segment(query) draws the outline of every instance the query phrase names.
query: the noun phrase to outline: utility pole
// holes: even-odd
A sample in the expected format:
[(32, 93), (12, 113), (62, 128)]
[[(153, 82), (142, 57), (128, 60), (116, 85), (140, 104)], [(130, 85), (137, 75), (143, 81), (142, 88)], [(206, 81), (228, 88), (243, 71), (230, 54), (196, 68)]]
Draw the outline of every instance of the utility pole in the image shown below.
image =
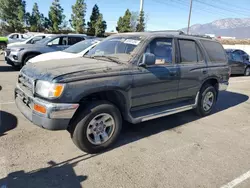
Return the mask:
[(143, 11), (144, 1), (145, 0), (140, 0), (140, 13)]
[(190, 26), (190, 22), (191, 18), (192, 8), (193, 0), (190, 0), (190, 9), (189, 14), (188, 23), (187, 34), (189, 34)]

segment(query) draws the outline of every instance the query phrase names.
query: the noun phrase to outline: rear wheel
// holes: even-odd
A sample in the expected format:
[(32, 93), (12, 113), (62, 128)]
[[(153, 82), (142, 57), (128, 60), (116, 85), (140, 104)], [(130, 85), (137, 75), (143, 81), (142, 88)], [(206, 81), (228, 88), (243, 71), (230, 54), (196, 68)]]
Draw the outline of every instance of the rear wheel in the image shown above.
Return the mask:
[(212, 85), (208, 84), (207, 84), (202, 87), (202, 88), (199, 95), (198, 102), (197, 106), (195, 110), (197, 114), (203, 117), (209, 115), (213, 109), (215, 105), (217, 97), (217, 92), (215, 88)]
[(82, 109), (80, 109), (75, 119), (70, 126), (69, 130), (70, 130), (73, 141), (78, 148), (88, 153), (97, 153), (103, 151), (109, 147), (115, 142), (119, 135), (122, 127), (122, 120), (121, 115), (118, 109), (112, 104), (106, 101), (97, 101), (88, 105)]
[(247, 67), (245, 70), (244, 75), (246, 76), (250, 76), (250, 67)]

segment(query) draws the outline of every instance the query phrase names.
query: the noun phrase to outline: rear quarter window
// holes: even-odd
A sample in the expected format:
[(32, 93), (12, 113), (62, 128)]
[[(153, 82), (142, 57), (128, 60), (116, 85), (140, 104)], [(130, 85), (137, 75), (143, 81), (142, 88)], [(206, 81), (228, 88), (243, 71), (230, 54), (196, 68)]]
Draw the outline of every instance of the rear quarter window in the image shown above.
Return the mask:
[(221, 44), (217, 42), (201, 40), (201, 42), (203, 45), (208, 55), (211, 62), (214, 63), (223, 63), (227, 62), (227, 57), (226, 57), (224, 49)]

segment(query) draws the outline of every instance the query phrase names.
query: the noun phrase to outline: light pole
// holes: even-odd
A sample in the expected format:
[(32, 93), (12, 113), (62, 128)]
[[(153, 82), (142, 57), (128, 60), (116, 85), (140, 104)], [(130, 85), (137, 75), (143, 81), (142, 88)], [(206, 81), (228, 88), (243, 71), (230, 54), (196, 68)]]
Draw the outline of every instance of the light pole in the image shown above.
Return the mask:
[(144, 1), (145, 0), (140, 0), (140, 13), (143, 11)]
[(188, 23), (187, 34), (189, 34), (190, 26), (190, 22), (191, 18), (192, 8), (193, 0), (190, 0), (190, 9), (189, 14)]

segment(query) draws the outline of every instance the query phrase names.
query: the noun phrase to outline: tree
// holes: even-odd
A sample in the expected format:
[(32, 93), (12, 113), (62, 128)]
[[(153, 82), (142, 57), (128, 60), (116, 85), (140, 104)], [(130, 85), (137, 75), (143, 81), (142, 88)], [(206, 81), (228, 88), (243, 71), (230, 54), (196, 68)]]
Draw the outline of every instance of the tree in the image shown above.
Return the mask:
[(50, 30), (48, 29), (52, 28), (52, 24), (50, 19), (46, 17), (42, 14), (41, 13), (41, 18), (42, 22), (43, 30)]
[(38, 4), (36, 3), (35, 2), (32, 10), (32, 13), (30, 17), (30, 30), (34, 32), (38, 31), (42, 31), (43, 30), (42, 21), (42, 15), (39, 11)]
[(84, 33), (85, 29), (85, 24), (86, 26), (85, 22), (86, 8), (86, 2), (85, 4), (84, 0), (76, 0), (76, 1), (75, 5), (72, 6), (71, 23), (71, 25), (76, 32), (79, 33)]
[(144, 32), (145, 28), (145, 22), (144, 11), (141, 11), (140, 14), (137, 26), (136, 27), (136, 31), (139, 32)]
[(130, 20), (131, 22), (131, 11), (130, 13), (129, 9), (127, 9), (123, 17), (120, 17), (117, 23), (116, 31), (117, 29), (117, 31), (122, 33), (123, 32), (131, 32), (132, 30)]
[(88, 27), (87, 32), (88, 35), (93, 36), (96, 34), (95, 29), (96, 27), (95, 26), (100, 14), (99, 9), (99, 7), (95, 4), (92, 10), (92, 13), (90, 17), (90, 21), (87, 23)]
[(26, 6), (26, 2), (23, 0), (0, 0), (0, 19), (4, 22), (6, 23), (8, 31), (11, 32), (19, 31), (21, 32), (24, 28), (25, 19), (25, 15), (26, 11), (25, 10)]
[(95, 25), (95, 36), (102, 37), (104, 36), (105, 32), (105, 31), (107, 27), (106, 21), (103, 20), (103, 16), (104, 15), (100, 14)]
[(49, 19), (51, 23), (52, 29), (51, 27), (52, 32), (57, 33), (59, 32), (61, 24), (62, 24), (65, 18), (65, 15), (63, 13), (63, 9), (60, 4), (60, 0), (55, 0), (52, 2), (52, 6), (50, 8), (49, 15)]

